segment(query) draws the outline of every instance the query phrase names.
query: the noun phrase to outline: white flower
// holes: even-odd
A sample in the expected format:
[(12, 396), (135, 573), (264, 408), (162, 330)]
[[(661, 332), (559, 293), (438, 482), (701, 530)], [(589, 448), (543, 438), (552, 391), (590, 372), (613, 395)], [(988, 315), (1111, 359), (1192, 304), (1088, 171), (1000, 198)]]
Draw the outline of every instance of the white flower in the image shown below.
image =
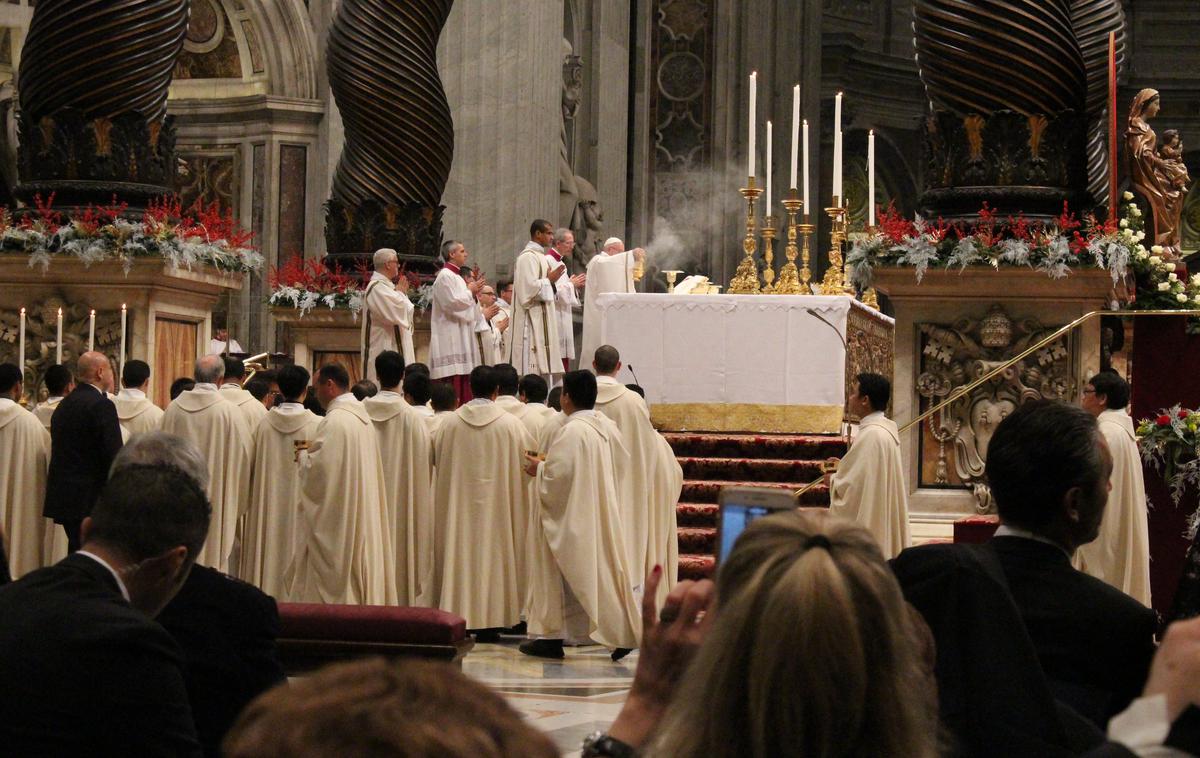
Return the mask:
[(1136, 257), (1140, 260), (1145, 260), (1148, 258), (1148, 254), (1144, 247), (1139, 246), (1136, 251)]
[(1134, 196), (1132, 192), (1126, 190), (1123, 194), (1123, 199), (1126, 201), (1130, 201), (1134, 200)]
[(1194, 286), (1200, 287), (1200, 272), (1191, 277), (1191, 284)]
[(1157, 266), (1162, 263), (1162, 259), (1157, 255), (1153, 255), (1149, 257), (1149, 261), (1152, 265)]
[(1151, 247), (1151, 252), (1157, 255), (1161, 255), (1164, 251), (1164, 248), (1160, 245), (1155, 245)]
[(1141, 230), (1136, 232), (1135, 238), (1139, 241), (1145, 240), (1145, 232)]
[(1200, 305), (1200, 294), (1197, 294), (1194, 298), (1194, 302), (1199, 305)]
[(1134, 235), (1133, 231), (1128, 229), (1121, 230), (1121, 238), (1127, 242), (1132, 243), (1136, 241)]
[(1137, 206), (1131, 206), (1129, 212), (1132, 217), (1137, 218), (1141, 217), (1142, 213)]
[(1177, 301), (1181, 303), (1187, 303), (1188, 299), (1187, 295), (1181, 293), (1176, 295)]
[(1176, 270), (1176, 264), (1173, 262), (1164, 262), (1162, 265), (1163, 270), (1171, 272)]
[(1127, 219), (1121, 219), (1119, 223), (1119, 226), (1124, 229), (1124, 228), (1128, 228), (1129, 224), (1129, 223)]
[(1168, 281), (1173, 283), (1178, 281), (1178, 275), (1172, 272), (1168, 274)]
[(1157, 289), (1161, 292), (1165, 292), (1170, 290), (1170, 282), (1159, 282)]

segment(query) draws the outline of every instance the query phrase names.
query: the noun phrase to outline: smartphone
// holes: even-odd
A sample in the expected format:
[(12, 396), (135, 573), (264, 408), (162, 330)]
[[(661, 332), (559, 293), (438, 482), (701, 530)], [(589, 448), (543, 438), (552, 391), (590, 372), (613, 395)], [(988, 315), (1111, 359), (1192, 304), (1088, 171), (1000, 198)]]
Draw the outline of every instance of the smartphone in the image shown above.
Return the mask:
[(791, 490), (761, 487), (725, 487), (720, 491), (718, 500), (719, 508), (718, 535), (716, 561), (718, 565), (731, 550), (737, 538), (746, 527), (756, 519), (778, 512), (796, 509), (798, 504)]

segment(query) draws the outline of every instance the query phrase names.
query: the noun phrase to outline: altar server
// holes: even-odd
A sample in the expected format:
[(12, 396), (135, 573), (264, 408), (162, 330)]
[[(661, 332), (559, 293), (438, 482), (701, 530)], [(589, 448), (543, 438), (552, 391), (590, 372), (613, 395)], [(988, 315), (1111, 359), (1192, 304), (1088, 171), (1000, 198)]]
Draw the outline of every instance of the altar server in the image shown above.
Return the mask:
[(1147, 606), (1151, 603), (1149, 563), (1148, 512), (1142, 465), (1138, 449), (1134, 423), (1125, 410), (1129, 400), (1129, 385), (1115, 372), (1102, 372), (1090, 379), (1083, 392), (1082, 407), (1095, 416), (1113, 459), (1107, 503), (1097, 539), (1080, 547), (1075, 554), (1078, 568), (1118, 589)]
[(515, 266), (511, 322), (507, 361), (517, 369), (519, 374), (534, 373), (544, 376), (551, 385), (556, 384), (563, 371), (562, 356), (559, 345), (555, 285), (565, 273), (565, 266), (551, 267), (545, 251), (553, 236), (553, 226), (547, 221), (538, 219), (531, 226), (531, 239), (517, 258)]
[(544, 461), (527, 455), (525, 472), (535, 477), (541, 528), (539, 542), (530, 553), (534, 565), (529, 596), (528, 630), (535, 638), (519, 646), (524, 654), (561, 659), (564, 638), (591, 639), (614, 650), (614, 661), (638, 645), (639, 613), (634, 585), (642, 583), (627, 563), (617, 475), (629, 465), (629, 455), (613, 422), (594, 410), (597, 390), (596, 378), (587, 370), (566, 373), (561, 404), (569, 419), (554, 439)]
[(653, 427), (645, 401), (615, 378), (622, 367), (618, 351), (611, 346), (603, 345), (594, 354), (593, 367), (597, 376), (598, 391), (595, 409), (615, 422), (632, 457), (630, 464), (621, 474), (619, 482), (622, 486), (621, 512), (629, 549), (629, 564), (637, 584), (656, 566), (662, 566), (665, 575), (658, 588), (659, 603), (663, 602), (676, 581), (678, 553), (676, 509), (682, 489), (683, 476), (682, 469), (668, 443)]
[(286, 600), (285, 575), (294, 557), (301, 537), (307, 535), (301, 530), (299, 452), (312, 444), (321, 419), (303, 406), (311, 376), (302, 366), (288, 365), (280, 369), (277, 376), (279, 391), (283, 398), (259, 423), (254, 434), (252, 471), (246, 520), (243, 532), (239, 576), (272, 596)]
[(209, 345), (208, 353), (220, 355), (227, 352), (236, 354), (240, 354), (244, 353), (243, 347), (235, 340), (229, 340), (228, 330), (223, 328), (215, 330)]
[(856, 376), (857, 385), (848, 402), (851, 412), (860, 417), (858, 431), (847, 453), (838, 466), (836, 473), (827, 474), (831, 502), (830, 511), (836, 516), (856, 521), (873, 534), (886, 558), (893, 558), (910, 545), (907, 508), (907, 488), (900, 454), (899, 435), (896, 424), (883, 414), (892, 395), (889, 379), (877, 374), (863, 373)]
[(253, 434), (262, 418), (266, 416), (267, 410), (261, 401), (241, 386), (246, 376), (245, 365), (241, 359), (225, 355), (223, 359), (224, 367), (224, 375), (219, 390), (220, 395), (239, 409), (246, 419), (246, 427), (249, 433)]
[[(564, 372), (570, 370), (570, 363), (575, 357), (574, 322), (573, 314), (575, 309), (581, 307), (577, 289), (583, 288), (587, 276), (581, 273), (571, 277), (568, 272), (555, 282), (555, 303), (560, 353), (562, 358)], [(553, 246), (545, 251), (551, 267), (566, 266), (565, 261), (569, 261), (575, 246), (575, 240), (572, 231), (566, 228), (559, 228), (554, 232)]]
[(198, 556), (198, 562), (228, 573), (238, 529), (238, 524), (247, 495), (252, 452), (252, 435), (245, 413), (222, 397), (216, 384), (224, 377), (225, 368), (221, 355), (207, 355), (197, 361), (194, 374), (195, 384), (191, 390), (184, 391), (168, 406), (162, 421), (162, 431), (180, 436), (193, 442), (204, 453), (209, 469), (208, 495), (212, 511), (208, 536)]
[(121, 427), (131, 435), (158, 430), (165, 412), (147, 398), (146, 392), (149, 386), (150, 368), (146, 362), (134, 359), (126, 361), (122, 369), (122, 388), (114, 401)]
[(48, 563), (43, 554), (48, 521), (42, 516), (41, 507), (45, 495), (46, 477), (50, 453), (50, 435), (34, 415), (18, 404), (23, 391), (22, 372), (15, 364), (0, 364), (0, 536), (5, 537), (10, 576), (15, 579)]
[(468, 259), (468, 252), (462, 242), (451, 240), (443, 244), (442, 253), (445, 263), (433, 282), (431, 318), (430, 378), (452, 384), (460, 398), (470, 399), (469, 375), (474, 367), (480, 365), (479, 348), (475, 333), (481, 318), (480, 310), (476, 302), (476, 295), (483, 286), (483, 280), (474, 277), (465, 281), (461, 272)]
[(625, 252), (623, 241), (613, 236), (606, 241), (601, 254), (594, 256), (588, 265), (586, 274), (587, 286), (584, 299), (581, 359), (587, 362), (601, 345), (600, 318), (596, 303), (598, 296), (607, 293), (634, 293), (634, 269), (637, 262), (645, 260), (645, 251), (640, 248)]
[(527, 518), (528, 490), (522, 472), (524, 453), (533, 443), (519, 421), (496, 404), (497, 382), (492, 368), (476, 366), (470, 377), (475, 398), (444, 418), (433, 433), (433, 451), (436, 468), (434, 488), (434, 552), (430, 601), (433, 606), (464, 617), (470, 630), (488, 630), (476, 639), (496, 639), (499, 629), (517, 624), (523, 603), (518, 589), (521, 583), (517, 572), (516, 543)]
[(60, 402), (75, 389), (75, 381), (70, 371), (65, 365), (55, 364), (48, 368), (43, 378), (43, 382), (48, 393), (47, 400), (36, 405), (32, 412), (48, 431), (51, 426), (51, 419)]
[(509, 321), (509, 314), (500, 307), (494, 288), (486, 283), (479, 291), (478, 301), (488, 329), (477, 331), (477, 338), (479, 342), (482, 365), (493, 366), (504, 362), (506, 353), (504, 347)]
[(288, 576), (288, 595), (293, 601), (338, 604), (379, 605), (395, 604), (397, 598), (391, 540), (385, 537), (386, 519), (383, 474), (377, 436), (368, 413), (350, 391), (349, 373), (338, 363), (321, 366), (316, 381), (317, 396), (326, 413), (307, 452), (301, 452), (301, 495), (304, 536)]
[(400, 605), (425, 605), (422, 582), (427, 580), (432, 552), (432, 488), (431, 443), (427, 423), (399, 392), (404, 370), (404, 359), (395, 351), (385, 351), (376, 358), (376, 374), (379, 378), (381, 389), (375, 396), (362, 401), (378, 435), (380, 451), (387, 463), (383, 468), (384, 498), (387, 507), (385, 533), (392, 539), (396, 588)]
[(363, 318), (360, 342), (361, 359), (368, 380), (377, 380), (374, 371), (374, 357), (386, 350), (400, 351), (407, 362), (415, 361), (415, 351), (413, 343), (413, 317), (414, 307), (408, 295), (410, 281), (401, 273), (396, 250), (382, 247), (373, 254), (374, 271), (364, 291), (363, 300)]

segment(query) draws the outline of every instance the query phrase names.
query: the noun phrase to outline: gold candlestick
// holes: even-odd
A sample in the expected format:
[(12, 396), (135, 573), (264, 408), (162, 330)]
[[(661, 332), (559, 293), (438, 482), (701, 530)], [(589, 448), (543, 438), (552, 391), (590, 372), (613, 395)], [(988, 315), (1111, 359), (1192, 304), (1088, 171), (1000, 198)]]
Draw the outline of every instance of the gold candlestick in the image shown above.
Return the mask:
[(762, 191), (756, 187), (755, 177), (749, 176), (746, 187), (739, 190), (747, 202), (746, 235), (743, 242), (744, 257), (740, 263), (727, 289), (728, 294), (758, 294), (760, 289), (757, 265), (754, 259), (754, 254), (757, 250), (756, 229), (755, 202)]
[[(792, 188), (786, 198), (782, 202), (787, 212), (787, 243), (785, 249), (786, 263), (781, 267), (778, 280), (774, 289), (775, 294), (795, 295), (800, 294), (808, 294), (807, 289), (802, 286), (795, 262), (799, 252), (797, 244), (798, 232), (796, 217), (803, 205), (803, 201), (799, 199), (797, 188)], [(805, 248), (807, 253), (807, 237)], [(807, 267), (807, 256), (805, 259)]]
[[(867, 287), (862, 294), (861, 300), (865, 305), (879, 311), (879, 306), (877, 294), (873, 287)], [(875, 236), (878, 232), (877, 226), (868, 226), (866, 232), (868, 236)]]
[(762, 274), (764, 285), (762, 290), (763, 294), (771, 294), (775, 292), (773, 284), (775, 277), (773, 265), (773, 243), (777, 233), (776, 226), (776, 218), (770, 213), (763, 218), (764, 226), (762, 230), (763, 246), (763, 258), (764, 264)]
[(847, 287), (843, 269), (843, 259), (842, 246), (846, 240), (847, 230), (846, 226), (847, 210), (842, 204), (840, 198), (835, 198), (834, 207), (826, 208), (826, 213), (830, 216), (832, 228), (828, 258), (829, 262), (821, 286), (822, 295), (839, 295), (847, 293)]
[(811, 257), (811, 239), (816, 230), (815, 224), (807, 223), (798, 224), (798, 230), (802, 236), (803, 240), (801, 252), (801, 261), (800, 278), (802, 294), (812, 294), (811, 283), (812, 272), (810, 267)]

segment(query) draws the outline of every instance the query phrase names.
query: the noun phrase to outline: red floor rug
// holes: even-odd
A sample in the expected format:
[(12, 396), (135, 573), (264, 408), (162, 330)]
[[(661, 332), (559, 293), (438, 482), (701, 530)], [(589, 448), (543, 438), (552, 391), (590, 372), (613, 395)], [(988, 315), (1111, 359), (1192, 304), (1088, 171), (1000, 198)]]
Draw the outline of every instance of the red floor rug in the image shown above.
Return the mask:
[[(684, 484), (677, 512), (680, 559), (679, 579), (711, 578), (714, 568), (718, 495), (723, 486), (769, 486), (787, 490), (796, 489), (820, 476), (820, 461), (830, 457), (841, 457), (846, 451), (845, 439), (838, 436), (677, 433), (664, 432), (684, 471)], [(828, 505), (828, 492), (824, 486), (819, 486), (805, 494), (804, 505)]]

